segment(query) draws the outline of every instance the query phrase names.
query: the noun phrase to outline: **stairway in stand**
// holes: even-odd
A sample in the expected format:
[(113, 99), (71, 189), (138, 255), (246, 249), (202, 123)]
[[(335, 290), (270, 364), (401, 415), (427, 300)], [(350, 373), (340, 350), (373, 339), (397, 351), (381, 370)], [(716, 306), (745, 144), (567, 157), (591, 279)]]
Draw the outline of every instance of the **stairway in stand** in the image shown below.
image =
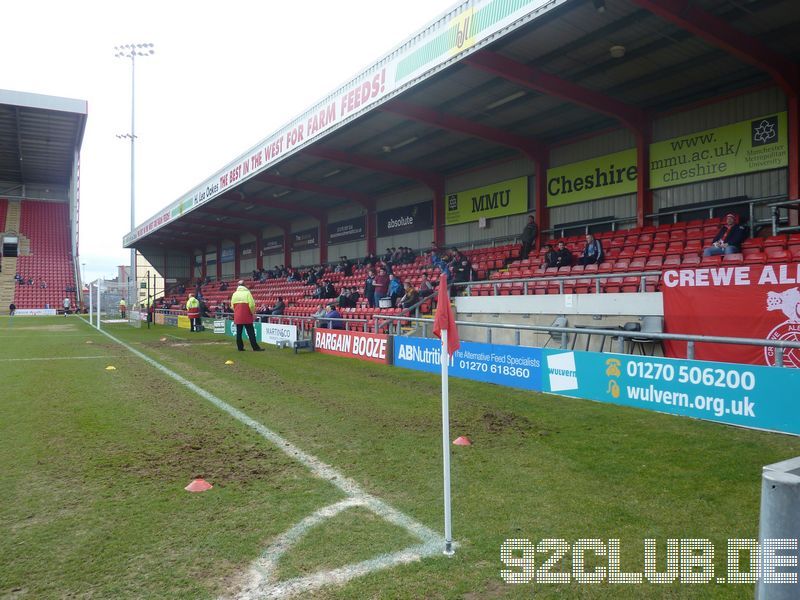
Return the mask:
[(8, 307), (13, 300), (16, 283), (14, 276), (16, 272), (17, 261), (17, 257), (4, 257), (2, 261), (2, 272), (0, 272), (0, 314), (7, 314)]

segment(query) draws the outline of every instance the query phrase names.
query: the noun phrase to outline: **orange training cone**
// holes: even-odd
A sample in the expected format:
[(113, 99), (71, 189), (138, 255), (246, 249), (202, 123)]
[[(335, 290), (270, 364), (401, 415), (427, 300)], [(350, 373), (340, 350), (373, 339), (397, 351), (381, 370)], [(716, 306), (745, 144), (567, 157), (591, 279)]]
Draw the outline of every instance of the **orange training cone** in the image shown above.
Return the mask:
[(472, 445), (472, 443), (468, 437), (464, 436), (459, 437), (453, 441), (453, 445), (462, 446), (468, 446)]
[(213, 488), (213, 486), (201, 478), (199, 478), (194, 480), (188, 485), (184, 489), (190, 492), (201, 492), (206, 491)]

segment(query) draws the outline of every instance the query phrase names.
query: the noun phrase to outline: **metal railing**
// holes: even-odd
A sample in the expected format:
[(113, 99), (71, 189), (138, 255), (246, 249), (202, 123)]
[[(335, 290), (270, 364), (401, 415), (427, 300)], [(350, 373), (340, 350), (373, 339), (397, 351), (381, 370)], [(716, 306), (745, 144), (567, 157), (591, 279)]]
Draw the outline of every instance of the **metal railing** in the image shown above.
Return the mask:
[(639, 292), (645, 291), (647, 277), (660, 277), (663, 272), (659, 271), (642, 271), (620, 272), (594, 273), (589, 274), (583, 273), (578, 273), (566, 276), (547, 276), (527, 278), (501, 279), (474, 281), (451, 284), (451, 287), (465, 287), (468, 296), (472, 296), (471, 287), (491, 285), (493, 289), (493, 296), (499, 296), (500, 285), (523, 283), (523, 295), (528, 295), (529, 285), (539, 282), (559, 282), (559, 294), (563, 294), (565, 282), (589, 279), (594, 280), (596, 293), (601, 293), (600, 281), (604, 279), (632, 277), (639, 277)]
[[(584, 327), (566, 327), (472, 322), (468, 321), (455, 321), (458, 326), (483, 328), (487, 330), (486, 343), (492, 343), (492, 329), (510, 330), (515, 331), (515, 345), (520, 346), (520, 331), (529, 331), (540, 333), (560, 333), (560, 348), (567, 349), (569, 334), (579, 335), (584, 334), (612, 337), (617, 341), (617, 353), (625, 354), (625, 340), (682, 341), (687, 341), (687, 359), (694, 360), (696, 343), (705, 343), (756, 346), (775, 349), (775, 367), (785, 367), (783, 357), (785, 349), (800, 349), (800, 342), (746, 338), (663, 333), (654, 332), (599, 329)], [(428, 337), (428, 327), (433, 325), (432, 320), (388, 315), (382, 320), (389, 321), (396, 321), (395, 334), (401, 335), (400, 322), (417, 322), (422, 324), (422, 337)], [(392, 329), (390, 324), (389, 329), (390, 334)]]
[(771, 209), (771, 221), (773, 235), (776, 235), (781, 232), (800, 231), (800, 226), (796, 225), (780, 226), (781, 220), (779, 213), (781, 209), (792, 209), (796, 210), (800, 209), (800, 200), (785, 200), (785, 201), (770, 203), (766, 205)]

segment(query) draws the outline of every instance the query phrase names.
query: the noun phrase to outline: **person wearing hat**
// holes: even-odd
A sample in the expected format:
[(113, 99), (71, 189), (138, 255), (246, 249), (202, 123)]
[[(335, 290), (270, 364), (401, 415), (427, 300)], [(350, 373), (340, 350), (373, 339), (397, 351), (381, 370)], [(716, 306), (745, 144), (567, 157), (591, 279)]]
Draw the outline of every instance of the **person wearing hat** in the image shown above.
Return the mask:
[(712, 245), (704, 250), (704, 256), (709, 256), (739, 253), (741, 252), (741, 245), (747, 237), (747, 231), (743, 226), (738, 223), (739, 219), (738, 215), (734, 213), (728, 213), (725, 217), (725, 223), (721, 226), (720, 230), (712, 241)]
[(190, 293), (186, 305), (187, 315), (190, 321), (190, 331), (195, 332), (199, 332), (200, 330), (199, 324), (200, 320), (200, 303), (193, 293)]
[(255, 330), (253, 325), (256, 312), (256, 308), (254, 299), (249, 289), (244, 286), (244, 281), (239, 279), (237, 288), (231, 298), (231, 304), (234, 314), (234, 323), (236, 326), (236, 342), (238, 351), (244, 351), (242, 332), (245, 328), (253, 351), (263, 351), (263, 348), (259, 347), (256, 338)]

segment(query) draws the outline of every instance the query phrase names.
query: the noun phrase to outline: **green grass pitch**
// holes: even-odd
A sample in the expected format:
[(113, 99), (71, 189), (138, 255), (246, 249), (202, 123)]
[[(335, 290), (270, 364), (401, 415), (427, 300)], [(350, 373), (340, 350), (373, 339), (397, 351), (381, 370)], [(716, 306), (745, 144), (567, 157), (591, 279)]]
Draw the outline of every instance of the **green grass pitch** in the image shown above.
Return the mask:
[[(344, 499), (343, 491), (319, 478), (263, 437), (77, 318), (4, 318), (0, 325), (0, 598), (210, 598), (234, 595), (245, 571), (272, 541), (318, 509)], [(642, 571), (643, 539), (706, 538), (715, 543), (717, 571), (724, 573), (727, 538), (757, 538), (761, 466), (798, 455), (800, 439), (625, 408), (451, 379), (451, 437), (470, 436), (473, 447), (452, 447), (453, 531), (459, 548), (452, 559), (439, 555), (358, 577), (343, 585), (328, 585), (299, 597), (330, 598), (753, 598), (753, 585), (668, 585), (506, 584), (501, 577), (500, 547), (506, 538), (621, 539), (623, 571)], [(363, 489), (436, 532), (443, 530), (441, 453), (440, 382), (437, 376), (317, 354), (271, 348), (262, 353), (236, 352), (232, 338), (159, 326), (148, 330), (110, 324), (108, 332), (251, 417), (359, 484)], [(288, 579), (348, 565), (414, 545), (413, 535), (367, 510), (355, 506), (313, 528), (279, 561), (277, 577)], [(215, 485), (209, 492), (190, 494), (182, 488), (198, 476)], [(570, 570), (568, 558), (554, 570)]]

